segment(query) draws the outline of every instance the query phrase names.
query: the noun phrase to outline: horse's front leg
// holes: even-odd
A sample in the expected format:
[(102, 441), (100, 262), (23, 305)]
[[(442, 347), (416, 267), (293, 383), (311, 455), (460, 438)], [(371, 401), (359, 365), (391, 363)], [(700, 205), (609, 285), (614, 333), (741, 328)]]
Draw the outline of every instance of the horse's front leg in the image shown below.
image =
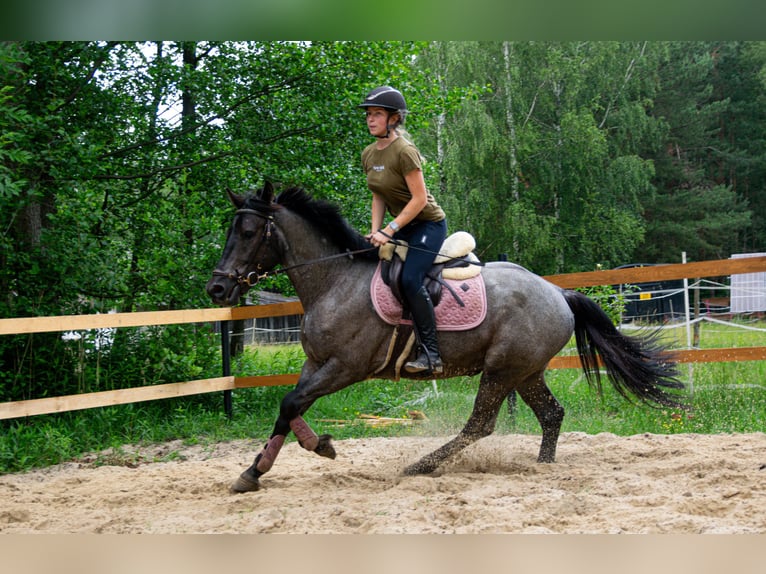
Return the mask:
[(259, 478), (271, 469), (288, 435), (292, 430), (298, 442), (303, 448), (324, 457), (334, 459), (336, 455), (331, 435), (317, 435), (306, 422), (302, 416), (318, 398), (336, 391), (354, 382), (354, 378), (349, 376), (336, 361), (330, 360), (317, 369), (308, 360), (304, 365), (299, 381), (295, 388), (286, 394), (281, 403), (279, 415), (270, 438), (251, 466), (243, 472), (231, 488), (236, 492), (257, 491), (260, 487)]

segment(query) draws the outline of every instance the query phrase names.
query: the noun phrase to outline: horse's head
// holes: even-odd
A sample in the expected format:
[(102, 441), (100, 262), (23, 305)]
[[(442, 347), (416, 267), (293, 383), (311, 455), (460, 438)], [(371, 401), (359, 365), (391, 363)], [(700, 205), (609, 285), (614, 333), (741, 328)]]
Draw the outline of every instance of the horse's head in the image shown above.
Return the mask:
[(273, 186), (268, 182), (253, 196), (240, 196), (227, 189), (228, 196), (237, 210), (230, 226), (222, 256), (206, 286), (206, 290), (215, 304), (225, 306), (236, 305), (239, 300), (258, 280), (265, 273), (272, 270), (279, 262), (280, 258), (275, 231), (273, 216), (275, 209)]

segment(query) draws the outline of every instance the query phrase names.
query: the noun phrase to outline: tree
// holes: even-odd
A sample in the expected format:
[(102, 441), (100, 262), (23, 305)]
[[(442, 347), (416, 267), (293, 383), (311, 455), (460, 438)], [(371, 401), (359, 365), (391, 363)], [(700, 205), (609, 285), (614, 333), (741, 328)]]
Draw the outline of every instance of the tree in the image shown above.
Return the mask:
[(647, 237), (641, 251), (649, 262), (678, 261), (683, 250), (693, 260), (727, 257), (736, 248), (738, 234), (750, 225), (750, 214), (745, 203), (732, 187), (730, 178), (722, 177), (732, 164), (725, 156), (732, 157), (732, 146), (726, 145), (722, 122), (731, 109), (731, 101), (724, 90), (716, 91), (714, 81), (720, 46), (710, 43), (683, 42), (668, 44), (666, 55), (658, 68), (658, 89), (650, 113), (665, 126), (665, 135), (661, 145), (650, 151), (655, 167), (655, 182), (657, 193), (646, 201)]
[(438, 68), (442, 90), (486, 85), (490, 88), (453, 110), (438, 136), (444, 185), (443, 200), (452, 224), (472, 230), (486, 259), (504, 251), (514, 260), (541, 273), (581, 269), (623, 260), (643, 238), (643, 223), (637, 195), (649, 187), (652, 166), (634, 152), (612, 142), (610, 136), (628, 116), (624, 112), (640, 91), (644, 71), (648, 66), (644, 44), (587, 43), (488, 42), (484, 43), (435, 43), (417, 60), (421, 66)]
[(749, 225), (741, 215), (732, 224), (737, 235), (736, 240), (729, 237), (728, 251), (748, 253), (755, 251), (763, 251), (766, 244), (766, 77), (762, 74), (766, 66), (766, 42), (731, 42), (722, 44), (714, 50), (715, 66), (712, 75), (713, 89), (719, 99), (727, 98), (729, 104), (719, 119), (721, 129), (715, 146), (710, 150), (709, 175), (717, 185), (728, 186), (735, 195), (737, 203), (747, 207), (751, 217)]
[[(373, 86), (392, 83), (405, 93), (411, 111), (406, 126), (426, 156), (425, 179), (447, 211), (451, 228), (474, 232), (484, 260), (503, 254), (539, 273), (573, 271), (628, 262), (677, 260), (681, 249), (697, 259), (762, 248), (766, 233), (763, 83), (766, 55), (763, 43), (531, 42), (23, 42), (0, 44), (0, 311), (4, 317), (208, 306), (204, 285), (218, 257), (232, 210), (223, 192), (226, 185), (243, 192), (269, 179), (280, 185), (297, 184), (336, 203), (359, 230), (369, 227), (369, 196), (358, 156), (370, 139), (357, 104)], [(205, 329), (175, 327), (122, 333), (108, 346), (97, 348), (92, 340), (64, 341), (58, 334), (12, 337), (0, 339), (0, 383), (7, 398), (22, 398), (67, 389), (194, 377), (210, 350)]]
[[(232, 214), (223, 190), (227, 184), (241, 191), (255, 187), (268, 178), (302, 184), (318, 195), (342, 201), (352, 219), (361, 219), (360, 199), (367, 197), (358, 157), (367, 138), (361, 113), (354, 106), (373, 85), (408, 77), (403, 72), (415, 43), (165, 42), (25, 42), (0, 45), (3, 87), (0, 96), (0, 163), (2, 242), (0, 284), (8, 294), (2, 302), (2, 317), (208, 306), (204, 285), (220, 253), (225, 226)], [(144, 381), (180, 380), (198, 374), (199, 364), (215, 366), (212, 362), (194, 359), (209, 352), (205, 330), (176, 326), (137, 332), (124, 329), (108, 348), (91, 346), (93, 364), (75, 348), (85, 340), (63, 341), (58, 334), (5, 338), (0, 343), (5, 398), (19, 398), (71, 390), (91, 367), (96, 373), (89, 380), (113, 386)]]

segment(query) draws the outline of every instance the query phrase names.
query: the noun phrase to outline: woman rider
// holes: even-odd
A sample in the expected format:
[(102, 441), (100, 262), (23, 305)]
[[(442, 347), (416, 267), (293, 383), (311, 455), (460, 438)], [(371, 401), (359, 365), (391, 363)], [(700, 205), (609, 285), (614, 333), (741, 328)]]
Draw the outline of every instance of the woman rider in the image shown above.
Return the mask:
[[(438, 346), (433, 304), (423, 283), (426, 274), (433, 262), (446, 236), (447, 228), (445, 213), (427, 190), (422, 170), (422, 156), (401, 128), (407, 112), (406, 101), (399, 91), (389, 86), (381, 86), (369, 92), (359, 107), (366, 109), (367, 127), (376, 140), (364, 149), (361, 156), (368, 186), (372, 193), (371, 232), (367, 237), (372, 244), (379, 247), (393, 238), (406, 241), (409, 247), (402, 271), (402, 293), (413, 320), (420, 344), (418, 358), (405, 364), (404, 369), (409, 373), (441, 373), (443, 368)], [(393, 219), (383, 228), (385, 211), (390, 213)]]

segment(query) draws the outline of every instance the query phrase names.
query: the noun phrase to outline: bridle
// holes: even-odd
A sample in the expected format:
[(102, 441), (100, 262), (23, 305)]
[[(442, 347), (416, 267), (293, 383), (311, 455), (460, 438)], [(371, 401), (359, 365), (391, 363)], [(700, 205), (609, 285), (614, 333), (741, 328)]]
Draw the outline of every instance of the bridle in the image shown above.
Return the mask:
[[(221, 271), (217, 269), (212, 272), (212, 276), (219, 276), (234, 280), (240, 285), (253, 286), (261, 280), (271, 276), (278, 275), (292, 269), (315, 264), (339, 258), (347, 257), (352, 260), (354, 255), (363, 253), (377, 249), (374, 245), (370, 247), (354, 250), (346, 250), (345, 252), (319, 258), (299, 263), (273, 271), (268, 271), (261, 273), (262, 267), (260, 262), (256, 265), (256, 269), (244, 275), (236, 270), (232, 272)], [(243, 208), (236, 211), (234, 215), (243, 214), (249, 214), (258, 216), (267, 220), (262, 238), (257, 250), (253, 257), (255, 260), (262, 249), (268, 244), (276, 227), (274, 217), (253, 209)]]
[[(215, 269), (212, 273), (213, 276), (219, 276), (234, 280), (240, 285), (245, 285), (251, 287), (268, 275), (267, 273), (259, 274), (262, 268), (260, 263), (258, 263), (255, 270), (244, 275), (235, 269), (232, 273)], [(262, 238), (254, 257), (258, 256), (262, 248), (266, 246), (271, 238), (274, 226), (274, 219), (272, 215), (267, 215), (257, 210), (245, 208), (236, 210), (235, 215), (244, 214), (251, 214), (266, 219), (266, 223)]]

